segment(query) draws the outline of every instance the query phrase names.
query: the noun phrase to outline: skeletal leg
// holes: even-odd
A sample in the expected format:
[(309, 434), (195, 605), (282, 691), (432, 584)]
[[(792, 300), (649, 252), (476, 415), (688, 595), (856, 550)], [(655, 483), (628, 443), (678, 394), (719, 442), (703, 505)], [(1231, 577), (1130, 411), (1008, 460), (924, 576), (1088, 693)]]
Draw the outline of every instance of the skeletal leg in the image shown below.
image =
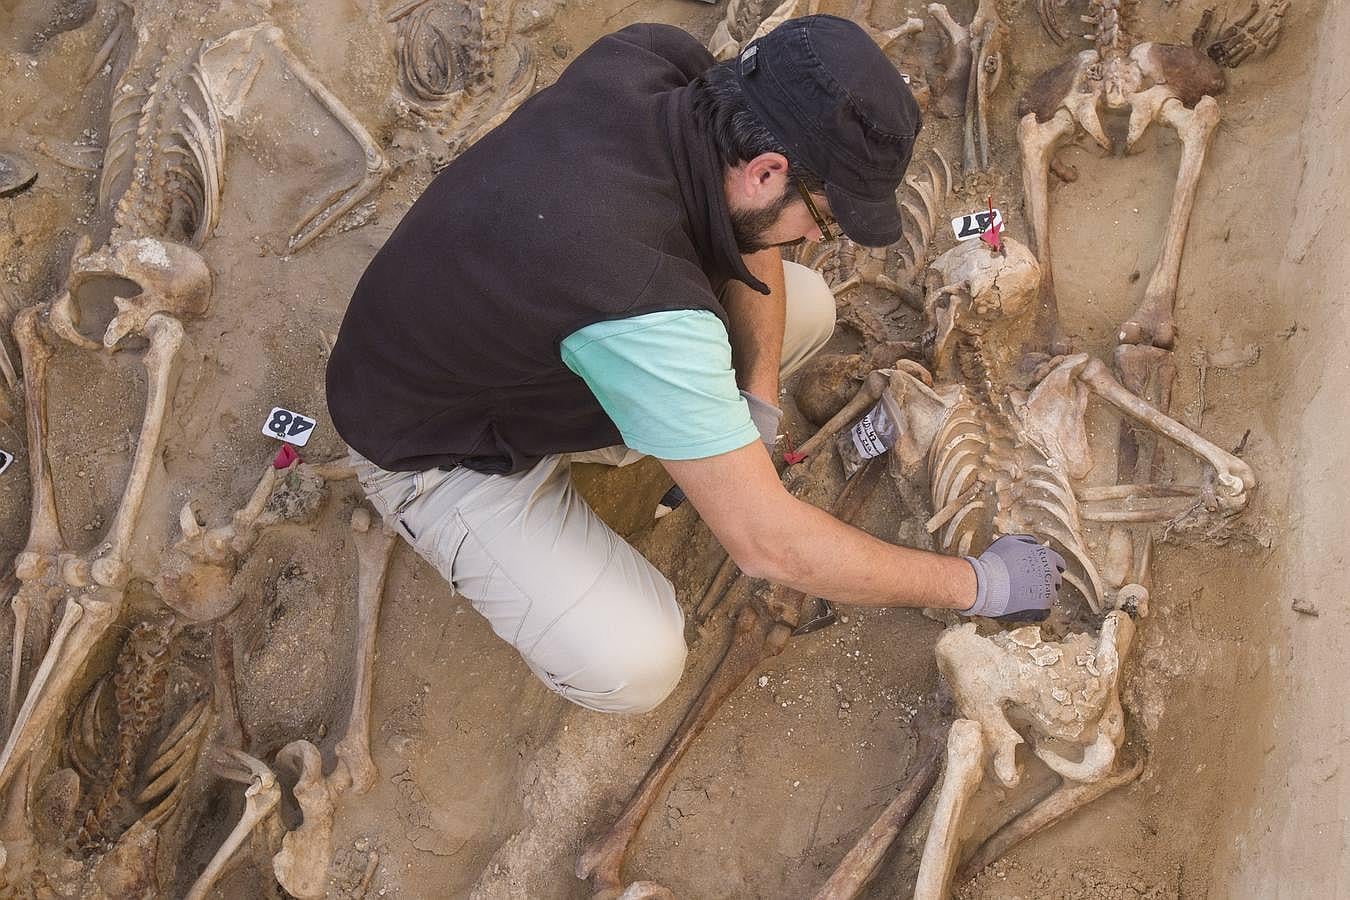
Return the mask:
[[(44, 690), (52, 678), (67, 642), (85, 613), (85, 608), (73, 598), (69, 598), (57, 629), (35, 674), (22, 706), (18, 711), (0, 760), (0, 789), (6, 786), (20, 764), (24, 761), (43, 730), (49, 715), (41, 717), (36, 728), (28, 727), (39, 707), (55, 712), (50, 701), (51, 690)], [(72, 674), (68, 666), (59, 674), (67, 676), (58, 680), (70, 682)]]
[[(586, 847), (575, 869), (578, 878), (589, 878), (593, 892), (597, 894), (620, 891), (623, 856), (655, 799), (688, 747), (708, 723), (724, 700), (762, 661), (779, 653), (801, 618), (805, 594), (776, 586), (740, 608), (726, 652), (642, 781), (619, 819), (605, 835)], [(872, 459), (848, 482), (830, 512), (846, 523), (855, 518), (879, 480), (883, 465)], [(636, 883), (623, 893), (623, 897), (665, 897), (664, 888), (650, 883)], [(789, 490), (796, 495), (810, 485), (810, 479), (789, 477)]]
[(245, 767), (247, 775), (236, 770), (222, 773), (225, 777), (250, 785), (245, 791), (245, 807), (240, 820), (186, 895), (186, 900), (205, 900), (233, 854), (256, 827), (273, 812), (280, 799), (281, 790), (271, 770), (262, 762), (238, 750), (230, 750), (229, 754), (233, 761)]
[(109, 548), (93, 563), (92, 572), (95, 581), (102, 586), (121, 588), (127, 577), (127, 557), (153, 466), (159, 457), (162, 436), (170, 405), (178, 352), (184, 340), (183, 328), (177, 320), (167, 315), (156, 315), (151, 317), (144, 330), (151, 343), (143, 358), (147, 371), (148, 389), (144, 418), (127, 483), (115, 517), (105, 539)]
[(869, 829), (846, 855), (830, 878), (817, 894), (815, 900), (850, 900), (858, 894), (871, 878), (889, 848), (930, 792), (939, 774), (944, 743), (942, 730), (937, 728), (920, 729), (916, 758), (904, 787)]
[(326, 891), (327, 871), (333, 855), (333, 826), (335, 793), (322, 773), (322, 756), (311, 742), (300, 740), (287, 745), (277, 754), (276, 765), (299, 769), (299, 778), (293, 791), (303, 814), (302, 824), (282, 838), (282, 848), (273, 858), (273, 870), (278, 881), (290, 895), (301, 900), (325, 897)]
[(1199, 457), (1214, 469), (1218, 482), (1216, 498), (1221, 508), (1229, 512), (1236, 512), (1245, 506), (1249, 493), (1257, 484), (1252, 468), (1241, 460), (1201, 437), (1180, 423), (1165, 415), (1121, 385), (1099, 360), (1084, 357), (1085, 361), (1078, 377), (1099, 395), (1128, 416), (1177, 443)]
[(1020, 145), (1026, 213), (1031, 225), (1037, 258), (1041, 267), (1041, 289), (1042, 305), (1037, 318), (1037, 331), (1039, 337), (1052, 338), (1057, 324), (1057, 307), (1053, 284), (1053, 267), (1050, 244), (1049, 223), (1049, 181), (1050, 163), (1059, 145), (1073, 134), (1075, 129), (1074, 119), (1068, 110), (1061, 108), (1048, 122), (1038, 123), (1035, 113), (1028, 113), (1018, 124), (1018, 141)]
[(335, 748), (339, 767), (344, 770), (354, 792), (362, 795), (372, 787), (378, 774), (370, 754), (369, 740), (371, 703), (378, 619), (388, 565), (396, 539), (394, 532), (382, 528), (372, 532), (369, 513), (362, 507), (353, 513), (352, 524), (358, 559), (358, 571), (356, 675), (353, 704), (346, 732)]
[(772, 621), (747, 603), (738, 615), (731, 641), (723, 657), (672, 736), (643, 779), (620, 817), (606, 834), (587, 846), (574, 869), (578, 878), (589, 879), (592, 892), (621, 891), (623, 858), (629, 845), (661, 789), (688, 747), (706, 726), (727, 696), (762, 662), (780, 652), (792, 631), (788, 625)]
[(986, 0), (982, 0), (971, 25), (971, 70), (968, 82), (965, 116), (964, 151), (966, 171), (988, 170), (989, 164), (988, 108), (991, 96), (1001, 81), (1003, 69), (1002, 47), (1005, 28), (994, 4)]
[(25, 574), (23, 569), (39, 565), (36, 555), (53, 556), (63, 548), (54, 494), (54, 487), (47, 457), (47, 386), (48, 362), (54, 353), (41, 332), (40, 307), (27, 307), (19, 312), (14, 321), (13, 334), (21, 355), (26, 405), (26, 421), (29, 444), (29, 462), (32, 487), (30, 531), (27, 544), (14, 563), (20, 580), (38, 577), (38, 573)]
[(1175, 333), (1173, 312), (1182, 255), (1200, 177), (1208, 146), (1220, 116), (1217, 101), (1206, 95), (1191, 109), (1187, 109), (1180, 100), (1172, 99), (1163, 104), (1160, 115), (1163, 121), (1176, 130), (1183, 146), (1177, 181), (1160, 256), (1146, 289), (1143, 301), (1132, 317), (1123, 324), (1118, 335), (1118, 342), (1124, 344), (1146, 344), (1171, 349)]
[(214, 669), (214, 686), (215, 706), (219, 719), (214, 741), (219, 747), (242, 749), (248, 740), (239, 711), (238, 698), (235, 682), (233, 623), (227, 625), (217, 624), (212, 634)]
[(713, 610), (719, 605), (731, 587), (738, 579), (741, 573), (731, 556), (727, 554), (724, 558), (713, 578), (696, 608), (695, 617), (698, 622), (706, 622)]
[[(971, 38), (970, 31), (953, 19), (945, 5), (931, 2), (927, 7), (929, 14), (938, 22), (950, 43), (950, 55), (942, 75), (943, 91), (937, 97), (938, 111), (943, 117), (953, 118), (959, 115), (968, 99), (969, 79), (973, 74)], [(973, 171), (967, 159), (967, 172)]]
[(1143, 771), (1142, 758), (1129, 767), (1096, 782), (1087, 784), (1067, 782), (1043, 800), (1001, 828), (981, 845), (961, 867), (957, 881), (963, 881), (974, 876), (1030, 836), (1069, 816), (1075, 811), (1121, 786), (1130, 783)]
[[(1138, 397), (1164, 413), (1170, 410), (1171, 393), (1176, 371), (1172, 351), (1157, 347), (1137, 344), (1122, 344), (1115, 347), (1114, 360), (1124, 386)], [(1154, 435), (1145, 429), (1127, 426), (1122, 428), (1118, 442), (1118, 478), (1135, 483), (1150, 483), (1160, 480), (1159, 468), (1163, 465), (1163, 452)]]
[(961, 837), (960, 821), (968, 802), (982, 780), (985, 750), (985, 744), (981, 726), (972, 720), (958, 719), (951, 726), (947, 744), (946, 768), (933, 819), (925, 844), (913, 896), (915, 900), (941, 900), (947, 896), (958, 855)]
[(44, 632), (53, 607), (44, 598), (48, 588), (45, 578), (63, 548), (51, 472), (47, 456), (47, 370), (52, 351), (42, 334), (39, 307), (29, 307), (20, 311), (14, 320), (13, 333), (21, 355), (24, 382), (31, 490), (31, 512), (29, 538), (24, 548), (15, 558), (15, 574), (22, 584), (11, 600), (15, 616), (6, 723), (11, 724), (17, 712), (19, 692), (22, 680), (23, 656), (30, 612), (35, 612)]

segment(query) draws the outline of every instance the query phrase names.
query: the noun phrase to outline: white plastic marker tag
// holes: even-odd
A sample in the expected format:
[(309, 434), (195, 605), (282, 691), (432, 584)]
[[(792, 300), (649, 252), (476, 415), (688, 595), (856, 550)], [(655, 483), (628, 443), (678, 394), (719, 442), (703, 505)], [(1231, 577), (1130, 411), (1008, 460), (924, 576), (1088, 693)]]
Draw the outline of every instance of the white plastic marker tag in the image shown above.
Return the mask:
[[(963, 241), (977, 238), (991, 228), (990, 211), (985, 210), (950, 220), (956, 237), (959, 241)], [(1002, 227), (1003, 223), (1003, 218), (999, 209), (993, 209), (993, 222)]]
[(0, 450), (0, 474), (3, 474), (13, 462), (14, 458), (13, 454), (3, 450)]
[(305, 446), (316, 425), (316, 421), (301, 414), (279, 407), (273, 407), (262, 429), (262, 433), (267, 436), (278, 439), (296, 446)]

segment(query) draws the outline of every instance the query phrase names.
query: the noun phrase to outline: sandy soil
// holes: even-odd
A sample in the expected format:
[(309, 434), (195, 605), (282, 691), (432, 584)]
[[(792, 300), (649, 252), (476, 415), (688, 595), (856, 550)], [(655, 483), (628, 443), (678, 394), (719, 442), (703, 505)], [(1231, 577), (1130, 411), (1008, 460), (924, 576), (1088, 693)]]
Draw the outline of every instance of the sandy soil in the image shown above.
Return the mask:
[[(1173, 538), (1158, 544), (1152, 614), (1142, 628), (1127, 686), (1131, 752), (1147, 757), (1143, 778), (1019, 848), (961, 889), (962, 897), (1350, 896), (1346, 786), (1344, 550), (1345, 399), (1329, 379), (1345, 370), (1345, 188), (1347, 8), (1301, 1), (1291, 9), (1277, 50), (1230, 73), (1222, 119), (1200, 188), (1180, 281), (1175, 414), (1219, 445), (1241, 451), (1263, 482), (1238, 535), (1221, 547)], [(306, 411), (320, 421), (303, 457), (322, 461), (344, 450), (323, 410), (324, 334), (333, 334), (363, 266), (451, 151), (396, 102), (392, 31), (363, 3), (216, 4), (193, 0), (167, 5), (152, 39), (178, 49), (270, 17), (295, 50), (384, 146), (393, 169), (379, 190), (314, 245), (289, 256), (284, 243), (299, 210), (360, 171), (360, 149), (287, 78), (266, 69), (228, 145), (221, 221), (203, 251), (215, 275), (212, 310), (192, 324), (162, 484), (146, 511), (147, 547), (170, 536), (178, 506), (191, 498), (214, 524), (242, 504), (276, 446), (257, 432), (270, 406)], [(340, 806), (333, 896), (574, 898), (587, 895), (571, 870), (580, 847), (608, 826), (716, 660), (729, 631), (725, 616), (690, 634), (690, 670), (677, 694), (648, 716), (606, 719), (551, 696), (430, 566), (400, 547), (391, 569), (379, 636), (374, 715), (376, 788)], [(937, 686), (931, 644), (942, 626), (914, 611), (845, 611), (838, 625), (796, 640), (737, 691), (685, 760), (639, 833), (626, 874), (660, 881), (682, 897), (809, 897), (894, 792), (914, 751), (913, 719)], [(108, 78), (81, 76), (109, 29), (109, 13), (85, 2), (0, 2), (0, 150), (20, 150), (40, 168), (35, 187), (0, 202), (0, 299), (13, 311), (59, 294), (77, 236), (106, 234), (107, 214), (96, 208), (98, 173), (74, 168), (107, 138)], [(302, 736), (331, 753), (350, 700), (355, 562), (346, 522), (360, 497), (338, 485), (316, 525), (273, 530), (250, 555), (239, 581), (248, 586), (234, 625), (243, 717), (259, 758)], [(1154, 128), (1135, 156), (1110, 159), (1084, 139), (1064, 154), (1081, 178), (1052, 190), (1056, 279), (1063, 318), (1080, 349), (1109, 353), (1116, 326), (1137, 304), (1158, 251), (1180, 150), (1172, 133)], [(95, 544), (116, 507), (139, 425), (146, 380), (137, 355), (61, 351), (53, 363), (51, 425), (63, 533), (76, 550)], [(672, 578), (688, 610), (721, 558), (715, 541), (687, 507), (653, 525), (649, 513), (668, 483), (655, 463), (616, 470), (578, 466), (577, 480), (600, 511)], [(542, 86), (597, 36), (634, 21), (669, 21), (707, 39), (725, 7), (684, 0), (522, 0), (513, 24), (533, 48)], [(1070, 53), (1046, 41), (1030, 4), (1009, 4), (1013, 71), (995, 104), (993, 173), (966, 183), (956, 204), (974, 208), (993, 192), (1014, 238), (1025, 238), (1013, 121), (1015, 99), (1036, 75)], [(22, 414), (0, 422), (0, 447), (19, 456), (0, 480), (0, 560), (7, 565), (26, 539), (28, 492)], [(224, 784), (192, 823), (179, 892), (238, 815), (237, 791)], [(925, 516), (889, 485), (869, 505), (862, 524), (885, 539), (926, 547)], [(1142, 3), (1145, 37), (1185, 44), (1205, 3)], [(922, 834), (906, 834), (869, 894), (908, 894)], [(266, 872), (248, 858), (223, 880), (219, 896), (252, 897), (273, 890)], [(872, 22), (886, 27), (923, 11), (917, 1), (877, 0)], [(1255, 348), (1253, 364), (1200, 371), (1201, 354)], [(924, 141), (956, 148), (955, 123), (931, 120)], [(182, 667), (189, 679), (202, 641), (188, 636)], [(896, 336), (914, 337), (918, 322), (900, 319)], [(810, 428), (793, 414), (789, 428), (799, 441)], [(974, 4), (956, 0), (952, 14), (966, 21)], [(1294, 598), (1312, 603), (1318, 615), (1293, 611)]]

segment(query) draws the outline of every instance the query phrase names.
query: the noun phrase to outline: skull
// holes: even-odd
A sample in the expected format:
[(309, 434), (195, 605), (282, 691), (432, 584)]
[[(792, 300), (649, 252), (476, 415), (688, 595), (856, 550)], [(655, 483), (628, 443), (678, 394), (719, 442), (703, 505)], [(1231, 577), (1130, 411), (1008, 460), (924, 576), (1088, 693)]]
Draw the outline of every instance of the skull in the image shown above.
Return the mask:
[(938, 257), (931, 265), (929, 278), (937, 280), (939, 286), (930, 291), (927, 299), (928, 317), (935, 329), (932, 356), (936, 362), (945, 359), (953, 336), (959, 334), (982, 334), (995, 324), (1009, 322), (1033, 306), (1039, 288), (1041, 273), (1036, 257), (1025, 245), (1005, 237), (1002, 241), (1004, 249), (1002, 254), (993, 251), (981, 241), (968, 241), (957, 245)]

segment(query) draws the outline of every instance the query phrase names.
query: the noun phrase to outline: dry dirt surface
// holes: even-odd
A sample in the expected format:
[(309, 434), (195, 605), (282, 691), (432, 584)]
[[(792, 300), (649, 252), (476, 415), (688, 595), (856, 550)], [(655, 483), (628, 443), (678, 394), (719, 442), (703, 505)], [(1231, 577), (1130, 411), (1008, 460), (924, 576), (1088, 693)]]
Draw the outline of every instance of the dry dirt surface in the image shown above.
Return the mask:
[[(1124, 682), (1128, 755), (1146, 761), (1139, 779), (1029, 840), (955, 890), (967, 898), (1350, 897), (1346, 712), (1346, 407), (1347, 160), (1350, 6), (1293, 0), (1277, 47), (1230, 70), (1181, 268), (1173, 416), (1252, 465), (1262, 483), (1240, 521), (1217, 542), (1158, 531), (1151, 599)], [(248, 56), (251, 80), (226, 119), (214, 226), (197, 244), (211, 275), (209, 310), (183, 320), (186, 336), (162, 445), (130, 552), (147, 573), (179, 534), (178, 508), (190, 500), (209, 526), (242, 507), (280, 445), (259, 431), (275, 405), (317, 421), (301, 457), (314, 464), (346, 453), (324, 410), (326, 349), (363, 267), (441, 166), (524, 94), (552, 83), (573, 56), (603, 34), (639, 20), (675, 23), (706, 42), (725, 13), (726, 0), (530, 0), (412, 4), (375, 0), (0, 0), (0, 149), (36, 166), (36, 182), (0, 201), (0, 313), (6, 321), (65, 292), (82, 237), (95, 247), (133, 226), (99, 200), (144, 174), (101, 188), (117, 142), (122, 93), (148, 96), (205, 43), (257, 26), (275, 27), (317, 90), (270, 44)], [(378, 776), (369, 792), (338, 798), (331, 861), (319, 892), (341, 897), (575, 898), (590, 894), (572, 872), (580, 849), (609, 826), (715, 663), (731, 631), (727, 610), (689, 628), (690, 666), (678, 693), (644, 717), (601, 717), (550, 694), (464, 600), (406, 546), (395, 547), (376, 639), (371, 744)], [(36, 743), (34, 770), (9, 781), (0, 896), (183, 896), (242, 815), (244, 784), (222, 779), (210, 745), (202, 749), (159, 845), (155, 882), (115, 885), (93, 868), (146, 807), (133, 801), (150, 751), (207, 695), (222, 645), (234, 667), (243, 750), (269, 764), (290, 741), (313, 741), (331, 772), (354, 693), (357, 569), (351, 520), (362, 499), (353, 481), (332, 481), (316, 516), (267, 528), (229, 573), (234, 612), (213, 626), (167, 616), (150, 574), (132, 578), (115, 622), (78, 668), (65, 707)], [(793, 639), (734, 692), (662, 790), (631, 847), (624, 875), (659, 882), (679, 897), (811, 897), (900, 786), (916, 749), (915, 717), (932, 705), (939, 679), (931, 647), (943, 626), (917, 611), (840, 609), (836, 625)], [(1082, 136), (1060, 155), (1079, 175), (1050, 189), (1059, 314), (1075, 348), (1109, 357), (1118, 324), (1136, 307), (1158, 254), (1181, 150), (1173, 131), (1153, 127), (1132, 155), (1113, 157)], [(149, 386), (139, 337), (112, 353), (55, 342), (48, 383), (48, 451), (63, 539), (74, 555), (99, 553), (131, 469)], [(594, 506), (671, 578), (688, 613), (721, 560), (718, 544), (688, 505), (654, 523), (650, 513), (669, 483), (654, 461), (616, 470), (578, 465), (575, 477)], [(958, 179), (951, 215), (998, 203), (1011, 237), (1029, 243), (1015, 133), (1016, 100), (1036, 76), (1087, 45), (1049, 41), (1030, 2), (1007, 2), (1006, 77), (991, 106), (991, 171)], [(141, 734), (113, 726), (83, 788), (107, 787), (116, 758), (132, 760), (132, 786), (106, 818), (104, 841), (79, 839), (49, 777), (71, 765), (67, 734), (78, 701), (102, 684), (120, 700), (137, 677), (154, 693)], [(0, 579), (8, 597), (33, 504), (23, 384), (10, 385), (0, 404), (0, 448), (16, 457), (0, 478)], [(233, 855), (211, 897), (281, 896), (270, 867), (282, 830), (298, 826), (293, 773), (277, 765), (282, 797), (273, 816)], [(927, 548), (925, 490), (885, 480), (858, 523), (883, 539)], [(865, 897), (911, 893), (929, 811), (922, 811), (882, 864)], [(310, 241), (294, 241), (302, 212), (361, 184), (371, 157), (333, 109), (339, 106), (384, 158), (378, 177)], [(1188, 45), (1205, 0), (1140, 0), (1142, 37)], [(146, 621), (170, 636), (153, 678), (121, 650)], [(79, 332), (97, 341), (113, 312), (107, 292), (80, 295)], [(931, 116), (921, 142), (959, 160), (960, 122)], [(876, 0), (869, 21), (881, 29), (927, 14), (918, 1)], [(931, 18), (924, 34), (890, 48), (901, 68), (939, 48)], [(905, 306), (883, 318), (892, 340), (917, 340), (925, 324)], [(10, 691), (11, 614), (0, 627), (0, 703)], [(190, 188), (173, 215), (188, 233), (207, 216)], [(42, 656), (31, 626), (21, 658), (25, 684)], [(126, 724), (130, 714), (95, 700), (83, 713)], [(789, 403), (787, 430), (798, 443), (813, 429)], [(888, 312), (895, 300), (869, 287), (854, 300)], [(35, 836), (48, 845), (25, 870), (16, 861)], [(859, 335), (841, 327), (832, 350), (857, 350)], [(976, 4), (952, 0), (953, 17), (968, 22)], [(855, 15), (853, 3), (825, 1), (823, 11)], [(399, 66), (412, 57), (422, 96)], [(192, 92), (184, 81), (163, 95), (171, 102)], [(1080, 3), (1059, 10), (1076, 28)], [(404, 25), (432, 6), (418, 33)], [(954, 243), (940, 232), (929, 257)]]

